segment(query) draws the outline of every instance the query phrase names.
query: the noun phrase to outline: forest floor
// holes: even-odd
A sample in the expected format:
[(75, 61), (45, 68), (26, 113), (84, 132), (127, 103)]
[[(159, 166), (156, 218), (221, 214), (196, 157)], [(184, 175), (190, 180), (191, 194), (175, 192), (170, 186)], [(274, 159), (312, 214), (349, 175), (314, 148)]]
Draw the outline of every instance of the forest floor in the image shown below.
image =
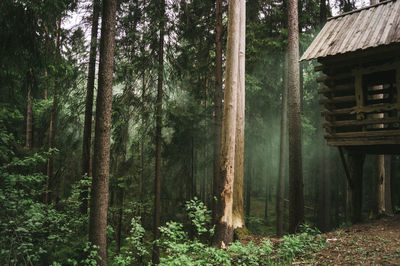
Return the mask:
[[(372, 265), (400, 265), (400, 214), (394, 216), (373, 220), (335, 230), (321, 235), (325, 242), (325, 247), (316, 252), (307, 252), (291, 261), (291, 265), (355, 265)], [(251, 241), (259, 244), (264, 237), (260, 236), (253, 236), (243, 240), (244, 243)], [(276, 248), (283, 239), (269, 238), (273, 243)]]
[(324, 264), (322, 265), (365, 264), (394, 265), (400, 265), (400, 215), (383, 218), (358, 224), (323, 234), (322, 236), (326, 241), (326, 247), (315, 253), (306, 255), (295, 260), (292, 264)]

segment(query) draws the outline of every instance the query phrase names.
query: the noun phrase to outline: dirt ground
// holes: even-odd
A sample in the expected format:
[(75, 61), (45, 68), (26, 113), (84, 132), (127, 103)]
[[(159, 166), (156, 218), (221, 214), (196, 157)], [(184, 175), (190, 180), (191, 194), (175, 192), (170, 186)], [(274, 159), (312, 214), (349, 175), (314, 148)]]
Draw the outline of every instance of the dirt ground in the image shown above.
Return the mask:
[(323, 234), (323, 238), (326, 239), (326, 243), (327, 247), (316, 253), (312, 254), (296, 259), (292, 264), (299, 264), (346, 265), (350, 264), (363, 265), (369, 265), (373, 264), (384, 265), (400, 265), (400, 215), (382, 218), (378, 220), (370, 221)]

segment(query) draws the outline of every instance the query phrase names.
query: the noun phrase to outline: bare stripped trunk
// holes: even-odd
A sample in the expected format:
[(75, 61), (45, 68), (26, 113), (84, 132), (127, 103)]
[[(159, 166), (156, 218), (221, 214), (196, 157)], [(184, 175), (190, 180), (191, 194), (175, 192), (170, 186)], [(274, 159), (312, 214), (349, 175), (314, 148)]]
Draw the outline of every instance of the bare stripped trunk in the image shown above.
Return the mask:
[[(159, 40), (158, 63), (158, 88), (156, 104), (156, 130), (155, 134), (156, 138), (156, 152), (155, 175), (155, 187), (154, 191), (155, 195), (154, 202), (154, 217), (153, 230), (154, 238), (157, 239), (160, 237), (160, 232), (158, 228), (160, 225), (160, 216), (161, 208), (160, 204), (161, 182), (161, 166), (162, 132), (162, 108), (163, 86), (163, 79), (164, 65), (163, 61), (164, 43), (164, 30), (165, 4), (165, 0), (161, 0), (160, 13), (160, 20), (159, 27), (160, 33)], [(152, 261), (155, 265), (159, 263), (159, 247), (154, 243), (152, 257)]]
[(31, 70), (30, 70), (27, 76), (28, 91), (27, 94), (27, 106), (26, 125), (26, 141), (25, 145), (27, 149), (31, 149), (32, 147), (32, 74)]
[[(216, 0), (216, 58), (215, 81), (215, 93), (214, 114), (215, 112), (214, 121), (214, 148), (213, 183), (213, 197), (218, 195), (217, 187), (217, 178), (218, 180), (220, 166), (219, 165), (219, 159), (221, 143), (221, 131), (222, 123), (221, 125), (222, 109), (222, 0)], [(215, 222), (215, 209), (216, 203), (214, 199), (212, 202), (213, 216)]]
[[(49, 127), (49, 131), (48, 148), (49, 150), (54, 148), (55, 130), (56, 111), (58, 103), (57, 102), (57, 90), (56, 88), (57, 84), (53, 84), (53, 88), (52, 105), (50, 117)], [(54, 155), (53, 157), (52, 153), (47, 161), (47, 166), (46, 173), (47, 177), (46, 182), (46, 189), (45, 202), (47, 205), (50, 201), (50, 194), (49, 190), (51, 185), (51, 182), (53, 182), (53, 163)], [(58, 50), (59, 46), (60, 35), (61, 27), (61, 17), (57, 22), (57, 30), (55, 44), (56, 49)]]
[(236, 128), (235, 145), (234, 173), (233, 196), (233, 212), (232, 221), (234, 229), (245, 227), (244, 214), (243, 184), (244, 174), (244, 147), (245, 113), (245, 51), (246, 23), (245, 19), (246, 15), (246, 2), (242, 0), (240, 4), (240, 18), (239, 41), (239, 64), (238, 75), (239, 73), (237, 92)]
[(276, 228), (277, 236), (280, 237), (283, 235), (284, 203), (285, 185), (286, 168), (287, 150), (287, 98), (288, 94), (287, 79), (288, 79), (287, 72), (288, 62), (287, 53), (285, 53), (284, 68), (283, 82), (282, 105), (281, 130), (280, 150), (279, 173), (277, 190), (276, 201), (276, 205), (277, 221)]
[(232, 207), (233, 203), (234, 168), (235, 150), (236, 114), (238, 78), (239, 53), (240, 9), (240, 4), (241, 0), (229, 0), (228, 17), (228, 34), (226, 58), (226, 81), (223, 114), (220, 159), (220, 168), (217, 183), (217, 196), (218, 200), (216, 206), (216, 224), (215, 233), (213, 241), (214, 246), (223, 247), (229, 244), (233, 241)]
[[(90, 49), (88, 71), (87, 90), (85, 104), (85, 113), (84, 128), (82, 150), (82, 167), (81, 174), (82, 176), (86, 174), (90, 176), (91, 151), (91, 147), (92, 139), (91, 137), (92, 131), (93, 100), (94, 96), (95, 70), (96, 62), (96, 53), (97, 41), (98, 25), (100, 4), (99, 0), (94, 0), (93, 3), (92, 28), (91, 31), (91, 44)], [(86, 214), (88, 205), (88, 188), (86, 185), (82, 190), (80, 197), (82, 204), (80, 209), (82, 214)]]
[(288, 95), (290, 95), (288, 102), (289, 138), (289, 232), (294, 233), (296, 232), (300, 224), (304, 222), (304, 204), (302, 172), (302, 159), (301, 136), (301, 122), (300, 99), (300, 88), (299, 65), (298, 58), (299, 60), (298, 23), (298, 5), (297, 0), (289, 0), (288, 3)]
[(100, 258), (96, 262), (101, 265), (107, 265), (107, 238), (106, 231), (107, 221), (108, 199), (109, 170), (110, 160), (110, 139), (112, 99), (113, 74), (116, 14), (117, 4), (117, 0), (103, 0), (103, 15), (101, 31), (100, 52), (99, 77), (98, 84), (98, 93), (96, 103), (96, 116), (95, 131), (93, 165), (93, 172), (90, 205), (89, 240), (92, 244), (99, 247), (98, 252)]

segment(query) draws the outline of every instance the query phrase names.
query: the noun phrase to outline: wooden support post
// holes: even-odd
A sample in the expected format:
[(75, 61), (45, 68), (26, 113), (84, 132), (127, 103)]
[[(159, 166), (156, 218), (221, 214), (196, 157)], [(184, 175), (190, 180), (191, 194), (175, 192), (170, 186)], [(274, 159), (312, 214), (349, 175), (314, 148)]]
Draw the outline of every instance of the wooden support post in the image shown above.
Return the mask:
[(342, 146), (338, 146), (340, 156), (341, 160), (342, 163), (344, 168), (347, 180), (349, 187), (352, 188), (354, 187), (352, 182), (349, 169), (344, 155), (343, 148)]
[(353, 223), (357, 223), (361, 221), (362, 217), (362, 191), (363, 165), (365, 157), (365, 154), (359, 153), (349, 153), (348, 156), (349, 170), (352, 182), (351, 193), (351, 220)]
[[(362, 82), (362, 74), (359, 72), (354, 72), (355, 76), (355, 89), (356, 103), (357, 109), (361, 109), (364, 105), (364, 96)], [(364, 114), (362, 113), (357, 113), (357, 119), (360, 120), (364, 119)]]

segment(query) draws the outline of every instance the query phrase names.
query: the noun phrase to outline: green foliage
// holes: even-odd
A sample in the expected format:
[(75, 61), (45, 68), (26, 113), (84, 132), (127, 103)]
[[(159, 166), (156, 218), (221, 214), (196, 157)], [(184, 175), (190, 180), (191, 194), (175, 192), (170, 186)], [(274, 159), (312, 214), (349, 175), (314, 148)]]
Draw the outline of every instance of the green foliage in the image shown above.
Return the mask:
[(287, 260), (292, 260), (295, 256), (312, 252), (316, 251), (324, 247), (325, 243), (321, 236), (319, 230), (310, 228), (308, 225), (303, 225), (302, 229), (303, 231), (302, 233), (293, 235), (287, 235), (283, 237), (283, 241), (279, 244), (278, 254), (282, 259)]
[(133, 217), (131, 221), (131, 227), (129, 235), (125, 241), (126, 245), (121, 248), (121, 253), (117, 255), (114, 259), (114, 263), (117, 265), (130, 265), (139, 263), (139, 258), (142, 256), (148, 255), (148, 252), (143, 242), (144, 235), (145, 231), (140, 222), (140, 217)]
[[(280, 264), (283, 262), (289, 262), (297, 256), (316, 251), (324, 247), (324, 242), (318, 230), (313, 229), (306, 225), (302, 227), (302, 233), (295, 235), (289, 235), (284, 237), (278, 248), (274, 250), (272, 242), (267, 239), (263, 239), (260, 244), (255, 244), (251, 242), (244, 244), (238, 241), (234, 242), (227, 249), (217, 249), (201, 242), (198, 238), (190, 239), (187, 234), (183, 229), (183, 225), (175, 222), (168, 222), (165, 226), (160, 227), (161, 237), (157, 244), (164, 250), (163, 255), (160, 259), (160, 265), (261, 265)], [(186, 206), (193, 223), (197, 224), (193, 221), (206, 221), (203, 216), (207, 216), (208, 213), (204, 205), (197, 198), (187, 202)], [(197, 222), (199, 232), (206, 232), (211, 229), (203, 226), (207, 223)]]
[(186, 210), (190, 219), (194, 225), (197, 231), (197, 235), (200, 236), (205, 233), (209, 232), (211, 236), (212, 236), (214, 232), (214, 228), (208, 229), (207, 226), (210, 226), (211, 220), (211, 211), (207, 210), (207, 208), (203, 202), (201, 201), (196, 197), (194, 197), (194, 199), (186, 202)]
[(250, 242), (246, 245), (244, 245), (238, 241), (234, 242), (231, 246), (228, 247), (227, 251), (232, 260), (232, 264), (237, 265), (266, 265), (271, 263), (271, 255), (273, 251), (273, 247), (272, 243), (268, 240), (264, 239), (260, 245), (256, 245), (252, 242)]

